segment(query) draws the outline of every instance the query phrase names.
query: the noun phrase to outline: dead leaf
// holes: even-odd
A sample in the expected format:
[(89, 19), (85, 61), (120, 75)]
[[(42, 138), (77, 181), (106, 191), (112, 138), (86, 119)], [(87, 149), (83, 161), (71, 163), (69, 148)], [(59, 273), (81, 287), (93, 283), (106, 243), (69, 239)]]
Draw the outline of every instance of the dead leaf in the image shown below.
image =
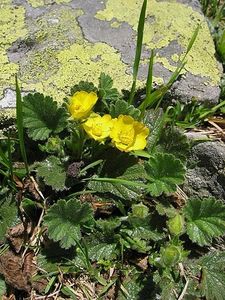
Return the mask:
[(23, 261), (21, 257), (15, 254), (11, 251), (9, 250), (0, 256), (0, 272), (4, 277), (6, 282), (12, 287), (16, 289), (21, 290), (26, 292), (30, 292), (31, 290), (31, 285), (26, 275), (23, 271)]
[(18, 253), (20, 252), (22, 247), (27, 240), (28, 237), (31, 232), (32, 229), (30, 224), (27, 224), (27, 228), (25, 230), (23, 223), (20, 223), (11, 228), (7, 231), (6, 237), (15, 252)]

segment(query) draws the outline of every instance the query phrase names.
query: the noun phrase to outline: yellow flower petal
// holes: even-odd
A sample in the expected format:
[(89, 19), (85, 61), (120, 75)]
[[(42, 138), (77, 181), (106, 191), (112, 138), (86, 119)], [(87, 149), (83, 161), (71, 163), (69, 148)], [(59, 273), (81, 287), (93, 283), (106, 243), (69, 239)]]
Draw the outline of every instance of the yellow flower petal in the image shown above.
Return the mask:
[(142, 150), (146, 147), (147, 141), (147, 137), (149, 133), (149, 129), (139, 122), (134, 120), (131, 116), (124, 115), (120, 115), (114, 122), (113, 128), (110, 134), (111, 139), (112, 137), (112, 142), (120, 151), (129, 152), (135, 150)]
[(88, 135), (90, 137), (100, 142), (104, 140), (108, 137), (113, 126), (113, 123), (110, 115), (105, 115), (101, 117), (101, 116), (95, 113), (92, 113), (89, 117), (85, 123), (83, 123), (83, 127), (86, 132)]
[(84, 91), (81, 91), (77, 92), (71, 97), (70, 102), (68, 106), (68, 109), (73, 119), (77, 120), (86, 118), (90, 113), (93, 107), (96, 103), (98, 99), (97, 94), (93, 92), (87, 93), (89, 92)]

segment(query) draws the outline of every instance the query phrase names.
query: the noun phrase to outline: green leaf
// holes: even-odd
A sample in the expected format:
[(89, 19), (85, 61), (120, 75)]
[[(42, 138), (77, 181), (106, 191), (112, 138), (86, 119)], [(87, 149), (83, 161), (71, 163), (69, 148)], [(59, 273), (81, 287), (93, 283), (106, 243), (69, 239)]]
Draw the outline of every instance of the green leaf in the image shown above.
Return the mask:
[(215, 300), (224, 300), (225, 298), (225, 292), (224, 294), (225, 286), (225, 252), (213, 252), (209, 254), (208, 254), (200, 259), (197, 263), (202, 267), (202, 281), (200, 285), (200, 288), (203, 294), (206, 298), (206, 299)]
[(176, 185), (183, 183), (185, 175), (185, 170), (184, 166), (180, 160), (175, 158), (175, 156), (171, 154), (160, 153), (156, 153), (154, 156), (150, 157), (149, 161), (146, 165), (147, 177), (148, 181), (148, 189), (152, 196), (160, 196), (163, 192), (167, 193), (176, 192)]
[(190, 145), (186, 136), (177, 128), (173, 127), (170, 127), (163, 131), (159, 141), (159, 145), (156, 146), (157, 151), (170, 153), (172, 154), (183, 161), (186, 161), (187, 158), (190, 150)]
[(61, 289), (61, 292), (66, 296), (70, 297), (70, 299), (75, 300), (77, 300), (78, 299), (75, 294), (75, 292), (71, 287), (67, 286), (63, 286)]
[(131, 201), (132, 199), (136, 199), (140, 197), (142, 193), (142, 188), (134, 183), (142, 183), (146, 175), (143, 165), (139, 163), (137, 158), (130, 156), (126, 154), (113, 149), (111, 151), (107, 151), (106, 158), (104, 162), (101, 170), (98, 175), (102, 177), (119, 179), (131, 181), (135, 184), (133, 185), (128, 185), (121, 183), (117, 183), (94, 181), (90, 181), (88, 184), (88, 188), (101, 193), (109, 193), (121, 198)]
[(92, 92), (97, 92), (97, 89), (92, 82), (84, 81), (80, 81), (79, 84), (75, 85), (71, 88), (71, 93), (70, 91), (71, 96), (75, 94), (76, 92), (81, 91), (85, 91), (89, 93)]
[(150, 240), (157, 241), (163, 238), (163, 234), (156, 228), (157, 224), (148, 211), (148, 209), (145, 205), (141, 204), (133, 204), (132, 207), (132, 212), (128, 214), (128, 217), (126, 221), (128, 226), (128, 227), (132, 229), (131, 233), (131, 237), (137, 238), (145, 240)]
[(45, 183), (50, 186), (55, 190), (61, 190), (65, 189), (66, 174), (65, 169), (59, 158), (58, 158), (54, 156), (49, 156), (43, 162), (39, 163), (37, 169), (36, 169), (38, 176), (43, 177)]
[(158, 271), (154, 272), (153, 279), (157, 286), (158, 292), (158, 294), (160, 289), (160, 299), (163, 300), (177, 300), (177, 298), (175, 295), (179, 294), (178, 287), (180, 291), (180, 289), (177, 282), (176, 284), (171, 274), (167, 271), (162, 274), (161, 270), (156, 270)]
[(154, 148), (158, 142), (160, 138), (161, 133), (165, 122), (163, 115), (163, 111), (162, 109), (159, 109), (155, 110), (148, 110), (144, 118), (144, 122), (146, 126), (150, 129), (150, 133), (148, 137), (148, 143), (147, 147), (149, 152), (153, 152)]
[(8, 198), (5, 199), (0, 201), (0, 240), (3, 241), (5, 240), (5, 235), (8, 228), (12, 226), (15, 222), (17, 218), (17, 208), (15, 200), (13, 201)]
[(81, 239), (81, 230), (82, 226), (90, 226), (93, 221), (93, 213), (91, 208), (88, 203), (81, 204), (79, 200), (73, 199), (75, 200), (70, 200), (66, 202), (65, 200), (59, 200), (58, 202), (48, 209), (47, 214), (44, 219), (44, 225), (48, 227), (48, 234), (50, 238), (54, 241), (59, 241), (61, 247), (68, 250), (71, 246), (75, 246), (77, 242)]
[(165, 215), (170, 218), (172, 218), (176, 215), (177, 211), (176, 210), (167, 199), (163, 199), (161, 200), (156, 205), (156, 209), (159, 215)]
[(132, 276), (125, 279), (122, 283), (122, 285), (118, 294), (118, 300), (153, 300), (157, 299), (155, 292), (155, 287), (152, 281), (152, 279), (146, 276), (136, 274)]
[(225, 296), (224, 292), (225, 286), (225, 251), (214, 251), (209, 253), (197, 260), (193, 260), (192, 264), (188, 263), (188, 268), (191, 268), (191, 273), (190, 283), (188, 289), (188, 297), (190, 294), (194, 297), (190, 299), (197, 299), (197, 298), (193, 296), (198, 296), (198, 299), (200, 298), (204, 297), (208, 300), (225, 300)]
[(190, 239), (194, 242), (201, 246), (208, 245), (212, 242), (212, 238), (218, 237), (225, 234), (225, 206), (222, 202), (218, 201), (213, 198), (207, 198), (203, 199), (190, 199), (184, 208), (184, 215), (187, 220), (187, 233)]
[(6, 284), (3, 278), (1, 276), (0, 279), (0, 297), (2, 297), (6, 292)]
[(122, 100), (117, 100), (115, 103), (110, 105), (110, 115), (114, 118), (118, 117), (120, 114), (125, 115), (129, 115), (133, 117), (134, 119), (138, 119), (138, 116), (139, 118), (141, 111), (136, 108), (132, 105), (129, 105), (126, 101)]
[(105, 260), (110, 260), (115, 259), (118, 251), (116, 251), (116, 243), (101, 243), (101, 242), (94, 245), (93, 244), (88, 245), (88, 252), (90, 260), (94, 261)]
[(65, 128), (67, 120), (65, 108), (57, 108), (57, 102), (50, 97), (49, 96), (45, 97), (44, 95), (39, 93), (34, 94), (29, 94), (24, 97), (23, 107), (24, 117), (24, 125), (28, 130), (28, 136), (34, 140), (44, 140), (48, 138), (51, 133), (59, 133)]
[(120, 98), (122, 98), (121, 97), (117, 89), (115, 88), (113, 88), (113, 82), (112, 78), (104, 73), (102, 73), (100, 74), (99, 83), (99, 95), (103, 102), (109, 101), (114, 102)]
[(220, 36), (217, 43), (217, 49), (223, 61), (225, 61), (225, 28), (224, 30), (220, 32)]

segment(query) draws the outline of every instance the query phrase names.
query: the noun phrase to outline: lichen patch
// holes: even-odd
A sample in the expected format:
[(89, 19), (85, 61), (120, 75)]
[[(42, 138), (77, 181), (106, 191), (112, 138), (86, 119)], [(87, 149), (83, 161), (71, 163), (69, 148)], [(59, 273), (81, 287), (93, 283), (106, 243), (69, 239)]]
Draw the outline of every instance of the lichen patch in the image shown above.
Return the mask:
[[(182, 4), (182, 3), (151, 0), (152, 1), (148, 1), (147, 15), (147, 19), (145, 27), (144, 42), (148, 49), (160, 49), (168, 46), (170, 42), (176, 40), (183, 49), (187, 49), (188, 44), (198, 24), (201, 24), (201, 28), (197, 39), (190, 53), (187, 58), (187, 63), (185, 69), (194, 75), (198, 75), (209, 78), (209, 82), (214, 85), (218, 84), (220, 80), (220, 74), (218, 66), (214, 56), (215, 54), (215, 50), (212, 38), (211, 38), (209, 29), (203, 15), (198, 12), (193, 10), (192, 7)], [(115, 0), (108, 0), (106, 4), (106, 8), (95, 15), (97, 19), (110, 21), (115, 18), (119, 22), (126, 22), (131, 25), (134, 30), (137, 30), (138, 19), (141, 8), (141, 1), (127, 0), (117, 0), (115, 5)], [(174, 71), (174, 65), (169, 63), (168, 56), (167, 58), (158, 56), (158, 62), (163, 63), (166, 68), (171, 71)]]

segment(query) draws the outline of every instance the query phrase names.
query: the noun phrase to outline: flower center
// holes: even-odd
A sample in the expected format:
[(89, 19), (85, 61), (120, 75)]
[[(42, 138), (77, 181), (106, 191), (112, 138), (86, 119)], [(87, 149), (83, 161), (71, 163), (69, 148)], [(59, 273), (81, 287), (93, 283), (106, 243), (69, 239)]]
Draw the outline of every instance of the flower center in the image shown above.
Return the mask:
[(132, 129), (128, 129), (130, 130), (124, 130), (120, 131), (119, 136), (119, 138), (122, 144), (127, 145), (131, 144), (133, 141), (133, 136), (134, 134)]
[(75, 103), (73, 107), (74, 109), (75, 110), (79, 110), (81, 108), (81, 104), (80, 103), (76, 103), (76, 105)]

